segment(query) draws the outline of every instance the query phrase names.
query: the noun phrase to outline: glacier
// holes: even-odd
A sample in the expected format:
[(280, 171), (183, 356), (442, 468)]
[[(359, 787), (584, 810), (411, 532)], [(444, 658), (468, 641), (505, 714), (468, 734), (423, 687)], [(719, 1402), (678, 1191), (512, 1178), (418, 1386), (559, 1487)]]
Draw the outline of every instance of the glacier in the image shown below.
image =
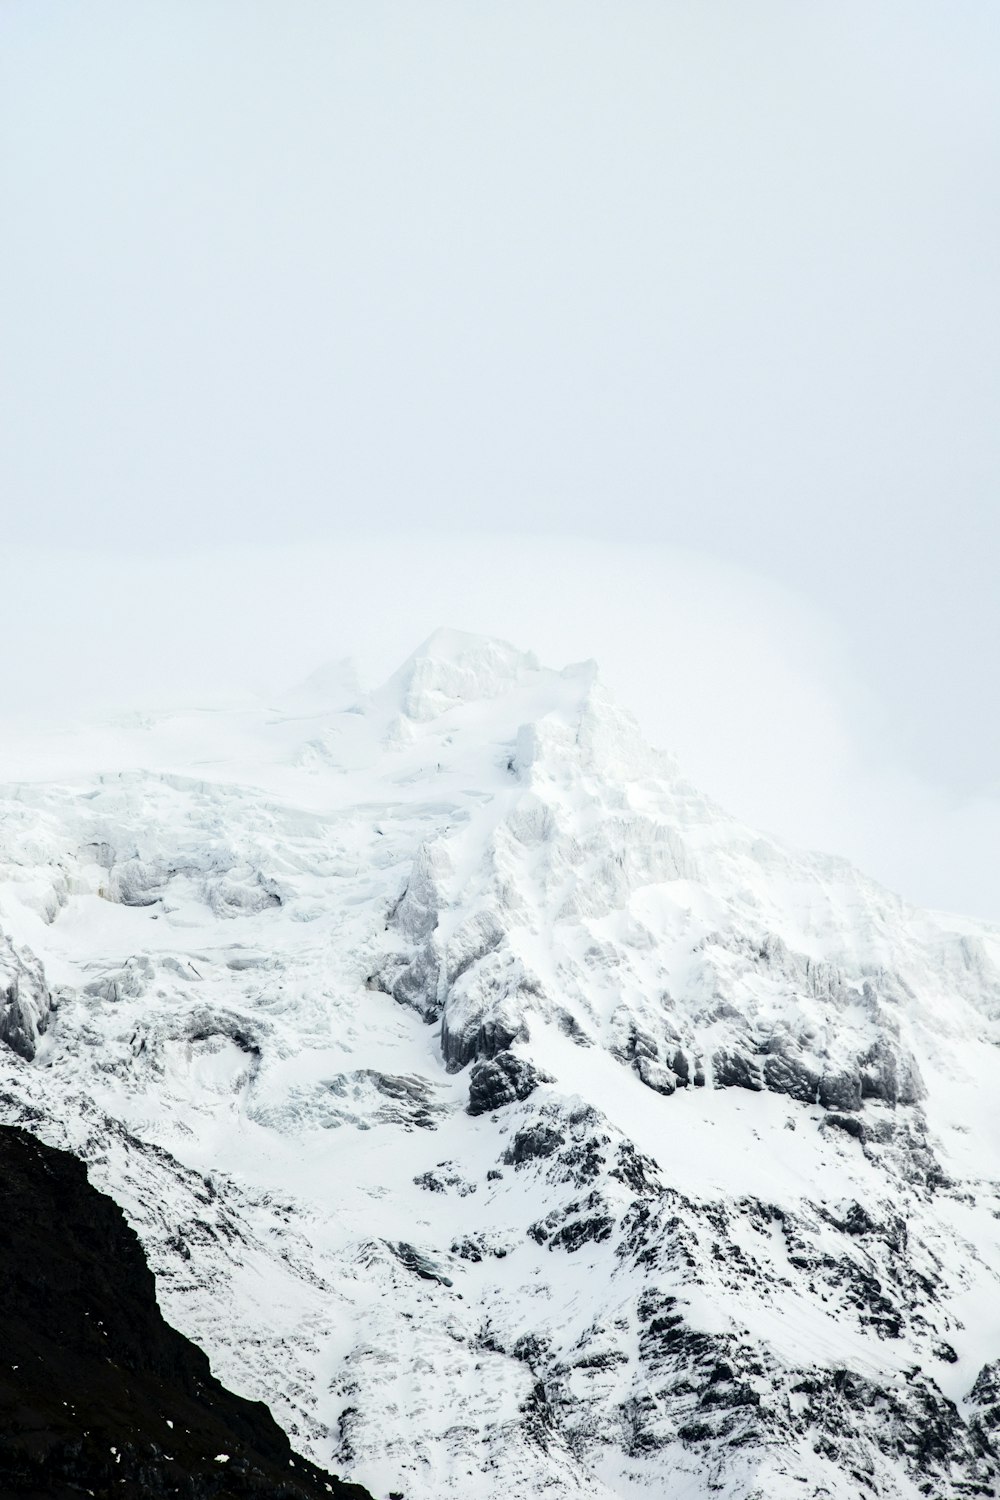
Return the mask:
[(715, 807), (607, 696), (593, 662), (554, 671), (507, 643), (441, 630), (371, 694), (340, 664), (280, 700), (120, 718), (5, 745), (0, 760), (0, 1118), (80, 1156), (141, 1237), (166, 1317), (209, 1353), (214, 1373), (235, 1391), (267, 1403), (302, 1453), (381, 1496), (669, 1496), (734, 1500), (996, 1495), (1000, 1480), (1000, 928), (912, 907), (838, 858), (793, 850)]

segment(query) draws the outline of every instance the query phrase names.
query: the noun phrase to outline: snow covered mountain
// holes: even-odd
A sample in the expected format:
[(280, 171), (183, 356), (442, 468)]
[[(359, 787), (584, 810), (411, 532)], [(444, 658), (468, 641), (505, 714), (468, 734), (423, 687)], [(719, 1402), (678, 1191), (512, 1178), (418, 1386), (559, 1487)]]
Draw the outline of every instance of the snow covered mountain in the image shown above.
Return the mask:
[(591, 663), (556, 673), (502, 642), (439, 632), (378, 692), (363, 697), (347, 671), (326, 672), (269, 712), (253, 706), (122, 721), (6, 749), (0, 835), (0, 1118), (83, 1156), (93, 1180), (120, 1203), (143, 1242), (168, 1320), (200, 1343), (229, 1387), (267, 1402), (303, 1453), (382, 1496), (722, 1496), (729, 1500), (995, 1495), (1000, 1479), (1000, 929), (914, 910), (836, 858), (799, 854), (729, 818), (691, 786), (606, 696)]

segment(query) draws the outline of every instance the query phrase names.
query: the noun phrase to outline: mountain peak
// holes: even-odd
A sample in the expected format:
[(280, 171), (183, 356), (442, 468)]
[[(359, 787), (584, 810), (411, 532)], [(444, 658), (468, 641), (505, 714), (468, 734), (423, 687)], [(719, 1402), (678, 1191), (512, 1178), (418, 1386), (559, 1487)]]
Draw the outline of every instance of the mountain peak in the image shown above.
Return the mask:
[(394, 700), (401, 712), (414, 721), (423, 722), (433, 720), (457, 705), (500, 696), (529, 674), (541, 670), (534, 653), (522, 651), (506, 641), (442, 627), (425, 640), (392, 676), (375, 698)]

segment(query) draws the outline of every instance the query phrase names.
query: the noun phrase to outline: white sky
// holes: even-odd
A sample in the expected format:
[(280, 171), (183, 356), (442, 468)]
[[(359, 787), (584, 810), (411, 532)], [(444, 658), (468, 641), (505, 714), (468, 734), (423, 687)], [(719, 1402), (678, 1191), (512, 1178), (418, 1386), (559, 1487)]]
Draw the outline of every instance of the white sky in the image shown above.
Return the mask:
[(993, 0), (712, 3), (546, 0), (307, 3), (303, 0), (6, 0), (0, 10), (0, 446), (5, 708), (27, 714), (267, 677), (354, 651), (386, 671), (437, 623), (495, 630), (549, 657), (595, 655), (634, 709), (721, 801), (791, 837), (843, 850), (910, 896), (1000, 917), (997, 653), (1000, 539), (1000, 13)]

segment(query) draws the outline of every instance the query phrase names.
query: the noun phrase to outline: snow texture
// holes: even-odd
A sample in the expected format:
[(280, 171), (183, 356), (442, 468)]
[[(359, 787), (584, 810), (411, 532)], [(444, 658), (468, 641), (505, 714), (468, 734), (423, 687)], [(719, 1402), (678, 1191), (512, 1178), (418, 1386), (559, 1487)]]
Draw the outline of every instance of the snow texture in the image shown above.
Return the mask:
[(1000, 1422), (1000, 930), (913, 909), (836, 858), (796, 852), (728, 817), (688, 783), (606, 696), (592, 663), (554, 673), (507, 644), (441, 631), (368, 697), (340, 664), (277, 705), (123, 720), (7, 749), (0, 849), (0, 1118), (78, 1152), (142, 1237), (166, 1317), (209, 1351), (215, 1373), (236, 1391), (266, 1401), (303, 1452), (383, 1496), (723, 1496), (731, 1500), (994, 1495)]

